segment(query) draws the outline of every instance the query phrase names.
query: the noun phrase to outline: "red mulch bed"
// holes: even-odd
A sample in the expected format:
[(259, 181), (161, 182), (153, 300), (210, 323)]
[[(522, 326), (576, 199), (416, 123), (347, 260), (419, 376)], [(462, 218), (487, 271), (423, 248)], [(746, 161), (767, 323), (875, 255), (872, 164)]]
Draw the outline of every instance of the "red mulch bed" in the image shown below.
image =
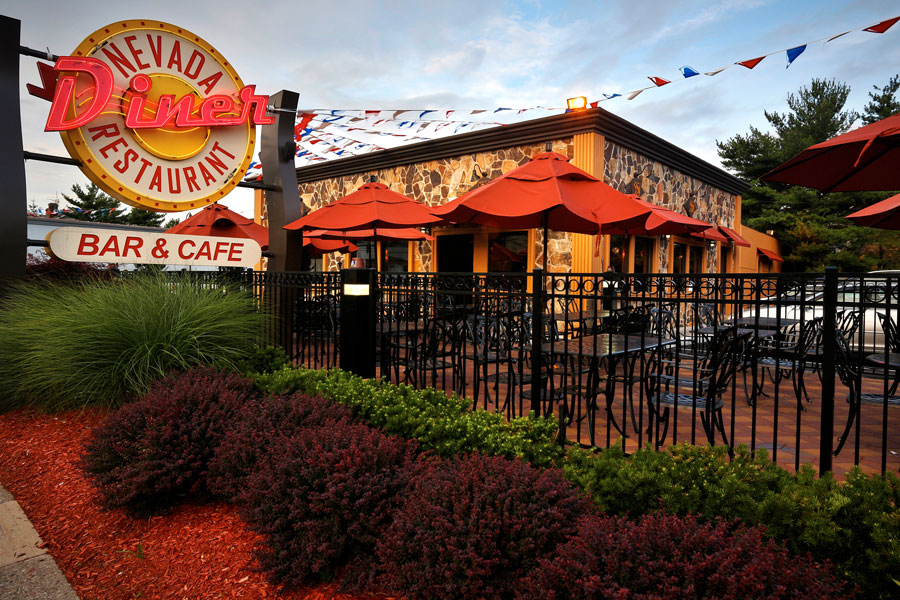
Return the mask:
[(22, 410), (0, 415), (0, 481), (22, 507), (81, 600), (146, 599), (254, 599), (261, 598), (353, 600), (381, 598), (385, 596), (359, 596), (339, 593), (335, 583), (285, 593), (267, 582), (252, 554), (254, 545), (263, 541), (240, 520), (234, 507), (224, 503), (180, 506), (167, 515), (138, 520), (119, 510), (105, 511), (95, 490), (78, 465), (90, 430), (101, 422), (106, 413), (102, 410), (48, 414)]

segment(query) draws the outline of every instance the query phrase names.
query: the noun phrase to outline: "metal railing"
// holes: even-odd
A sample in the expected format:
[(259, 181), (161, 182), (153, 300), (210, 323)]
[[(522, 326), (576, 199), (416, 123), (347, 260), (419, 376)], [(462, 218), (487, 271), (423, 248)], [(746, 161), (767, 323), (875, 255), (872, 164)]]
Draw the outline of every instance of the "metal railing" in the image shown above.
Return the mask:
[[(469, 399), (474, 407), (498, 411), (511, 418), (537, 412), (558, 419), (563, 439), (585, 446), (604, 447), (620, 442), (628, 452), (647, 445), (658, 448), (681, 442), (748, 446), (753, 452), (765, 448), (775, 462), (797, 470), (803, 462), (840, 473), (856, 463), (871, 472), (900, 468), (900, 394), (896, 394), (900, 371), (900, 341), (896, 332), (899, 279), (890, 275), (784, 274), (545, 274), (538, 269), (531, 273), (385, 273), (378, 275), (374, 320), (378, 374), (391, 381), (440, 388)], [(284, 348), (295, 362), (318, 368), (339, 365), (341, 273), (254, 273), (245, 275), (267, 317), (266, 339)]]

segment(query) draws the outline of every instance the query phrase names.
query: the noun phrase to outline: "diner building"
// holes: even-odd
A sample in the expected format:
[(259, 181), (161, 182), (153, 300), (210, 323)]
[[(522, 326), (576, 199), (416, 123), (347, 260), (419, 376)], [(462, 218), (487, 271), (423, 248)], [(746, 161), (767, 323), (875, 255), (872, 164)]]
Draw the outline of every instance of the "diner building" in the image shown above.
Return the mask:
[[(604, 272), (723, 273), (778, 272), (782, 261), (775, 238), (741, 225), (741, 197), (748, 183), (603, 109), (597, 108), (506, 125), (297, 168), (297, 181), (304, 214), (335, 201), (374, 179), (393, 190), (431, 206), (439, 206), (527, 162), (534, 156), (548, 150), (564, 155), (575, 165), (619, 191), (638, 195), (641, 199), (715, 225), (727, 241), (716, 241), (693, 236), (626, 236), (590, 235), (551, 231), (545, 241), (542, 230), (499, 230), (483, 226), (455, 225), (432, 228), (433, 241), (358, 243), (367, 265), (386, 271), (449, 272), (523, 272), (541, 266), (544, 243), (548, 244), (548, 270), (555, 272), (592, 273)], [(349, 256), (336, 253), (325, 256), (322, 268), (333, 271), (349, 264)], [(264, 192), (257, 191), (255, 211), (258, 222), (266, 224), (267, 215)]]

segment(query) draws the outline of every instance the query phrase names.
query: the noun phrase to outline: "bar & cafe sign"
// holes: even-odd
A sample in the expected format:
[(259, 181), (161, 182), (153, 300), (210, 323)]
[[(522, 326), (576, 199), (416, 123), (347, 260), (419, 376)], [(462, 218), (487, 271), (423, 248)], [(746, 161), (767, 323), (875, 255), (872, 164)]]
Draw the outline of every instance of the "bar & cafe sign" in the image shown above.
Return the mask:
[[(42, 86), (28, 85), (30, 93), (51, 101), (45, 131), (58, 131), (70, 155), (79, 161), (83, 173), (106, 193), (130, 205), (158, 212), (188, 211), (218, 201), (236, 187), (252, 160), (256, 125), (272, 124), (275, 118), (265, 115), (269, 97), (256, 94), (254, 85), (244, 85), (232, 65), (210, 44), (186, 29), (158, 21), (136, 20), (113, 23), (94, 32), (76, 47), (71, 56), (59, 57), (55, 64), (38, 63)], [(259, 260), (259, 245), (252, 240), (158, 233), (152, 241), (131, 231), (83, 230), (62, 234), (58, 228), (48, 236), (50, 252), (64, 259), (109, 262), (153, 262), (169, 264), (203, 264), (236, 265), (235, 256), (242, 256), (241, 265)], [(231, 242), (240, 241), (240, 252), (235, 251)], [(232, 250), (223, 252), (217, 240)], [(151, 250), (159, 247), (156, 257)]]

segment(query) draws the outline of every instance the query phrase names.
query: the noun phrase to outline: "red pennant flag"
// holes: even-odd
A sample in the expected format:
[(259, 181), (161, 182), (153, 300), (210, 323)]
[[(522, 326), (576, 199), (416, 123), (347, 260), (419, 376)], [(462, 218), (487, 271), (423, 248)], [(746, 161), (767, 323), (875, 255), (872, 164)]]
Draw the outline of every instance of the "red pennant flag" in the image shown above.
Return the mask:
[(590, 105), (591, 108), (597, 108), (599, 103), (599, 101), (594, 101), (596, 102), (591, 102)]
[(877, 24), (867, 28), (863, 29), (863, 31), (877, 33), (883, 33), (885, 32), (898, 21), (900, 21), (900, 16), (894, 18), (883, 21)]
[(647, 78), (650, 79), (655, 85), (660, 87), (669, 83), (670, 83), (670, 80), (663, 79), (663, 78), (651, 76)]
[(760, 63), (767, 56), (762, 56), (757, 58), (747, 60), (736, 63), (749, 69), (752, 69)]
[(302, 133), (306, 128), (310, 122), (316, 115), (312, 113), (302, 113), (299, 122), (295, 125), (294, 130), (294, 135), (296, 140), (298, 141), (302, 140)]

